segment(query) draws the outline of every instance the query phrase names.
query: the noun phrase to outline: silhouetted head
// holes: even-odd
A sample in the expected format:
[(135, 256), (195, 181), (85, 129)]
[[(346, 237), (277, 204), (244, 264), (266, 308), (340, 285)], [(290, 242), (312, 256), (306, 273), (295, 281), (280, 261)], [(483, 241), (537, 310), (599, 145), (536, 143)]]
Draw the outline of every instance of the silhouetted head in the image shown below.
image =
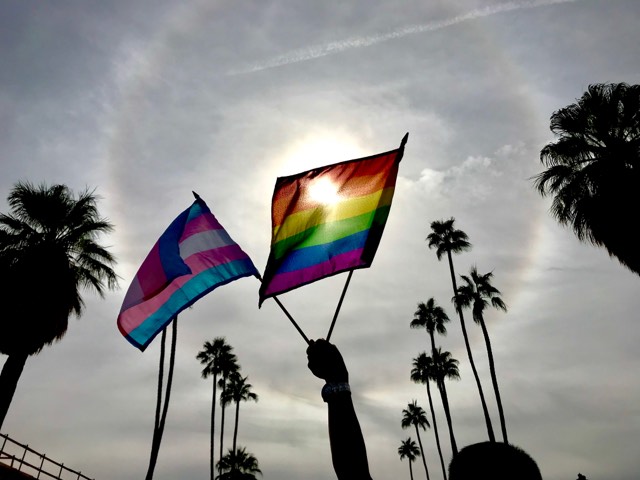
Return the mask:
[(542, 480), (541, 474), (535, 461), (528, 454), (518, 447), (504, 443), (482, 442), (465, 447), (453, 458), (449, 466), (449, 480)]

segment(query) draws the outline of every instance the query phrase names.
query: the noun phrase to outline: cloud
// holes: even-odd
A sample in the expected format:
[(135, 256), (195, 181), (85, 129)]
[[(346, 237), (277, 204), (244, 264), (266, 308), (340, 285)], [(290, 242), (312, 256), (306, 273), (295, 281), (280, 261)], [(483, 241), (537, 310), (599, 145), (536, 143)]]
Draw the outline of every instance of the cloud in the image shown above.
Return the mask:
[(442, 171), (426, 168), (422, 170), (417, 183), (426, 191), (432, 192), (435, 196), (455, 197), (458, 202), (472, 202), (486, 200), (491, 196), (495, 189), (491, 182), (493, 178), (501, 176), (502, 172), (496, 168), (494, 160), (485, 156), (468, 156), (461, 164), (452, 166)]
[(435, 31), (465, 22), (498, 14), (517, 10), (541, 7), (578, 1), (579, 0), (535, 0), (520, 2), (507, 2), (502, 4), (489, 6), (477, 9), (446, 19), (418, 25), (413, 25), (394, 30), (384, 34), (352, 37), (346, 39), (308, 47), (291, 51), (279, 56), (241, 68), (228, 71), (226, 75), (237, 75), (251, 73), (296, 63), (312, 60), (318, 58), (343, 52), (348, 50), (372, 46), (381, 43), (411, 35), (427, 32)]

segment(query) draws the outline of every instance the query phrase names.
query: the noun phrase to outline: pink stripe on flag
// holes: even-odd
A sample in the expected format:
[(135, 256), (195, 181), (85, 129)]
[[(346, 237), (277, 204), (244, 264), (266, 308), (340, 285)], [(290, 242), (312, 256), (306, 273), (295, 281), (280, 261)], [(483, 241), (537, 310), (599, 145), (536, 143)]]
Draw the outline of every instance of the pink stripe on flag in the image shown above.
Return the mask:
[(128, 333), (135, 329), (154, 313), (178, 290), (187, 282), (200, 273), (213, 267), (222, 266), (227, 263), (247, 258), (246, 254), (242, 250), (237, 244), (234, 244), (223, 248), (195, 254), (184, 261), (192, 269), (192, 274), (182, 276), (175, 279), (160, 292), (153, 297), (120, 313), (119, 320), (121, 328)]
[(237, 244), (233, 244), (211, 250), (196, 253), (186, 258), (185, 262), (191, 269), (194, 275), (209, 268), (241, 259), (247, 256)]
[(285, 292), (291, 289), (314, 281), (325, 276), (351, 269), (360, 267), (363, 263), (361, 259), (363, 249), (361, 248), (337, 255), (326, 261), (312, 266), (290, 272), (278, 273), (274, 276), (263, 296), (271, 295)]
[(158, 310), (167, 300), (172, 294), (179, 290), (187, 282), (195, 276), (191, 274), (176, 278), (162, 292), (148, 300), (132, 307), (121, 313), (118, 318), (118, 324), (121, 330), (127, 333), (130, 333), (143, 323), (150, 316)]
[(210, 230), (214, 230), (223, 229), (223, 228), (212, 214), (207, 212), (188, 222), (185, 226), (183, 232), (179, 241), (181, 242), (190, 236), (195, 234)]

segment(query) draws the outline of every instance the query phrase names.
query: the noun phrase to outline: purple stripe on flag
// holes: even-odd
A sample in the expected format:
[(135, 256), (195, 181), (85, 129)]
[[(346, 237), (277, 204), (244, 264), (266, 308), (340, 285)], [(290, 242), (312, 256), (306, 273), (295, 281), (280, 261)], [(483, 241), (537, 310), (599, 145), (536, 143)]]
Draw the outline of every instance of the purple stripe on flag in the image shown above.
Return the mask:
[(136, 276), (132, 281), (127, 292), (121, 308), (123, 311), (141, 302), (143, 298), (143, 294), (138, 277)]
[(276, 273), (269, 285), (268, 289), (264, 293), (265, 296), (283, 293), (299, 286), (310, 283), (320, 278), (337, 273), (362, 266), (365, 262), (361, 259), (363, 249), (361, 248), (335, 256), (329, 260), (312, 266), (290, 272)]
[(153, 247), (147, 258), (138, 271), (137, 276), (142, 291), (144, 296), (153, 294), (167, 282), (167, 279), (161, 262), (159, 245), (157, 242)]

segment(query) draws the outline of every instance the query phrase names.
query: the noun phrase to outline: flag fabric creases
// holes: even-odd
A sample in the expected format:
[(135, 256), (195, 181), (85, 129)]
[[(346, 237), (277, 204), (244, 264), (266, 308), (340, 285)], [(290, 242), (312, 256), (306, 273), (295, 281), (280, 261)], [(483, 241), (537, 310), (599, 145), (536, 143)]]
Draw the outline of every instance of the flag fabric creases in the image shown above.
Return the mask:
[(260, 291), (259, 305), (268, 298), (341, 272), (370, 266), (377, 250), (391, 206), (399, 165), (407, 138), (405, 135), (400, 148), (388, 152), (326, 166), (277, 179), (272, 200), (272, 233), (271, 248)]
[(242, 277), (259, 274), (248, 255), (235, 243), (210, 211), (205, 202), (197, 196), (193, 204), (173, 221), (153, 247), (136, 274), (127, 292), (117, 320), (119, 330), (131, 344), (144, 351), (155, 336), (165, 328), (176, 315), (216, 288)]

